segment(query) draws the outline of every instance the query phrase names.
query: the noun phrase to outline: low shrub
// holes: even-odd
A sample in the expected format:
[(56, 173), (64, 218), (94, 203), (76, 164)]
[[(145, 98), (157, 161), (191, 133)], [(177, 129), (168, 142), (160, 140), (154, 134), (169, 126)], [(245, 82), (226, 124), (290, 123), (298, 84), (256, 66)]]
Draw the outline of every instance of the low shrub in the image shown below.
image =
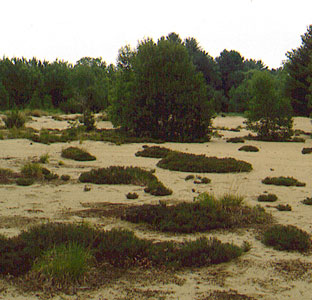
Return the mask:
[(250, 145), (245, 145), (243, 146), (238, 149), (239, 151), (252, 152), (259, 152), (259, 149), (257, 147)]
[(195, 176), (193, 175), (188, 175), (185, 177), (185, 181), (191, 180), (195, 178)]
[(245, 142), (244, 138), (240, 137), (235, 137), (231, 138), (228, 138), (226, 142), (229, 143), (243, 143)]
[(196, 179), (194, 182), (196, 184), (208, 184), (212, 181), (208, 178), (206, 177), (201, 178), (200, 176), (197, 181)]
[(6, 128), (10, 129), (11, 128), (19, 128), (23, 127), (26, 122), (26, 116), (21, 112), (17, 110), (13, 110), (8, 113), (7, 113), (5, 117), (3, 117), (3, 120), (5, 124)]
[(289, 204), (283, 205), (284, 204), (280, 204), (276, 206), (276, 209), (280, 211), (291, 211), (292, 209), (290, 205)]
[(293, 186), (302, 187), (306, 185), (305, 183), (300, 182), (296, 179), (292, 177), (286, 177), (280, 176), (282, 177), (266, 177), (266, 178), (262, 180), (262, 183), (269, 185), (286, 186)]
[(70, 176), (68, 175), (61, 175), (61, 180), (65, 181), (69, 181), (70, 180)]
[(96, 157), (91, 155), (91, 154), (84, 150), (80, 148), (76, 147), (69, 147), (67, 148), (62, 150), (61, 156), (68, 159), (72, 159), (78, 161), (91, 161), (96, 160)]
[(87, 132), (88, 131), (95, 130), (96, 128), (94, 115), (89, 109), (85, 109), (87, 110), (84, 110), (82, 118), (80, 122), (85, 126)]
[(49, 162), (49, 154), (47, 153), (45, 154), (40, 156), (39, 161), (40, 163), (44, 164)]
[(309, 250), (311, 246), (311, 242), (310, 237), (308, 233), (294, 226), (290, 225), (285, 226), (283, 225), (275, 225), (266, 230), (263, 234), (262, 241), (265, 245), (270, 246), (277, 250), (281, 250), (294, 251), (304, 252)]
[(312, 198), (307, 197), (307, 198), (302, 201), (301, 202), (306, 205), (312, 205)]
[(0, 168), (0, 184), (9, 184), (14, 182), (14, 178), (18, 177), (18, 174), (13, 172), (12, 170), (4, 168)]
[(129, 192), (126, 196), (127, 199), (137, 199), (139, 197), (137, 193), (131, 193)]
[(258, 196), (258, 201), (261, 202), (273, 202), (277, 201), (278, 197), (274, 194), (263, 194)]
[(163, 158), (167, 156), (172, 150), (163, 147), (155, 146), (150, 146), (152, 147), (146, 146), (148, 147), (144, 147), (144, 149), (135, 153), (135, 156), (142, 157), (159, 158)]
[(43, 170), (42, 166), (38, 163), (35, 163), (29, 162), (25, 164), (24, 165), (21, 169), (21, 173), (23, 176), (32, 178), (41, 179), (43, 178)]
[(80, 175), (79, 180), (81, 182), (87, 183), (104, 184), (130, 184), (142, 186), (143, 185), (148, 187), (144, 190), (152, 195), (159, 196), (163, 196), (172, 194), (172, 191), (164, 186), (160, 181), (158, 181), (157, 177), (150, 172), (137, 167), (128, 167), (116, 166), (112, 166), (107, 168), (94, 169), (88, 172), (85, 172)]
[(16, 180), (16, 184), (20, 186), (28, 186), (32, 185), (35, 181), (33, 178), (25, 177), (21, 177)]
[(308, 154), (312, 153), (312, 148), (303, 148), (302, 150), (302, 154)]
[(59, 178), (59, 175), (51, 172), (48, 174), (44, 175), (44, 179), (49, 181), (54, 180)]
[(154, 229), (161, 231), (177, 232), (184, 233), (201, 232), (219, 228), (243, 227), (250, 224), (270, 222), (270, 216), (264, 212), (264, 209), (258, 206), (253, 208), (242, 205), (243, 198), (231, 195), (226, 195), (217, 200), (214, 196), (202, 192), (193, 203), (183, 202), (176, 205), (168, 206), (162, 203), (157, 205), (144, 205), (129, 207), (126, 211), (122, 219), (135, 223), (147, 223)]
[(158, 167), (175, 171), (189, 172), (206, 173), (220, 173), (243, 172), (250, 172), (252, 169), (252, 165), (244, 161), (237, 160), (233, 158), (227, 158), (207, 157), (204, 155), (198, 155), (179, 152), (175, 152), (168, 154), (168, 156), (160, 160), (157, 164)]

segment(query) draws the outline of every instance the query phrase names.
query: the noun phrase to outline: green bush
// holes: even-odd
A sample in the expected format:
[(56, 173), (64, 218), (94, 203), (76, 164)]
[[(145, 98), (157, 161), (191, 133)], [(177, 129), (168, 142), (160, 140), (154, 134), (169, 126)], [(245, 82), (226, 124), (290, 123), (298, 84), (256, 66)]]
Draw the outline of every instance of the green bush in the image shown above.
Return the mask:
[(263, 194), (258, 196), (258, 201), (261, 202), (273, 202), (277, 201), (278, 197), (274, 194)]
[(76, 147), (69, 147), (67, 148), (62, 150), (61, 156), (68, 159), (72, 159), (78, 161), (91, 161), (96, 160), (96, 157), (91, 155), (91, 154), (80, 148)]
[(286, 177), (280, 176), (282, 177), (266, 177), (266, 178), (262, 180), (262, 183), (269, 185), (286, 186), (293, 186), (302, 187), (306, 185), (305, 183), (300, 182), (296, 179), (292, 177)]
[(276, 209), (280, 211), (291, 211), (292, 209), (290, 205), (289, 204), (283, 205), (284, 204), (280, 204), (276, 206)]
[(227, 141), (225, 142), (230, 143), (243, 143), (245, 142), (244, 138), (240, 137), (235, 137), (231, 138), (227, 139)]
[(167, 156), (172, 150), (163, 147), (155, 146), (150, 147), (146, 146), (148, 147), (144, 147), (144, 150), (136, 152), (135, 155), (136, 156), (144, 157), (157, 158), (163, 158)]
[(159, 181), (158, 181), (157, 177), (150, 172), (137, 167), (128, 167), (116, 166), (112, 166), (107, 168), (94, 169), (88, 172), (82, 173), (79, 178), (79, 181), (84, 183), (107, 184), (124, 184), (143, 185), (148, 187), (144, 190), (152, 195), (159, 196), (163, 196), (172, 194), (172, 191), (167, 188)]
[(306, 205), (312, 205), (312, 198), (307, 197), (307, 198), (302, 201), (301, 202)]
[(312, 148), (303, 148), (302, 150), (302, 154), (308, 154), (312, 153)]
[(23, 127), (26, 122), (26, 118), (24, 114), (17, 110), (12, 110), (3, 118), (6, 128), (19, 128)]
[(157, 164), (158, 167), (175, 171), (189, 172), (208, 173), (220, 173), (243, 172), (250, 172), (252, 169), (252, 165), (244, 161), (237, 160), (233, 158), (227, 158), (207, 157), (204, 155), (198, 155), (179, 152), (173, 152), (166, 157), (159, 161)]
[(243, 146), (238, 149), (239, 151), (252, 152), (259, 152), (259, 149), (257, 147), (249, 145), (244, 145), (246, 146)]
[(295, 251), (304, 252), (309, 250), (311, 246), (311, 242), (310, 237), (308, 233), (294, 226), (290, 225), (285, 226), (283, 225), (275, 225), (266, 230), (263, 234), (262, 241), (265, 245), (274, 247), (274, 249), (279, 250)]
[(258, 207), (252, 208), (242, 205), (243, 198), (231, 195), (226, 195), (218, 199), (211, 195), (204, 193), (198, 196), (195, 201), (191, 203), (183, 202), (176, 205), (168, 206), (162, 203), (157, 205), (145, 205), (135, 206), (127, 208), (122, 219), (135, 223), (145, 223), (150, 224), (153, 229), (161, 231), (177, 232), (184, 233), (201, 232), (219, 228), (224, 228), (243, 227), (249, 224), (262, 223), (270, 222), (270, 216), (264, 212), (263, 208)]

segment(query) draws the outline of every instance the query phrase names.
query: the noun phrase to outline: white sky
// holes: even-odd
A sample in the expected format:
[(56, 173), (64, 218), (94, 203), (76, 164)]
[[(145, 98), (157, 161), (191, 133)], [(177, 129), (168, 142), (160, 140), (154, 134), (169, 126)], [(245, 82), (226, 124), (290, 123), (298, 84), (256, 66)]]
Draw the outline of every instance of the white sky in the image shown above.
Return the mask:
[(118, 49), (127, 44), (136, 47), (138, 41), (146, 37), (152, 37), (155, 41), (161, 36), (173, 32), (178, 33), (182, 39), (189, 37), (195, 37), (202, 48), (214, 57), (218, 56), (223, 49), (239, 51), (245, 58), (261, 59), (270, 69), (280, 67), (282, 60), (286, 60), (285, 53), (300, 46), (301, 42), (300, 36), (307, 31), (307, 26), (312, 23), (312, 0), (160, 0), (156, 1), (144, 0), (14, 0), (0, 0), (0, 57), (20, 57), (44, 59), (52, 62), (57, 58), (73, 63), (85, 56), (96, 57), (101, 57), (108, 63), (115, 63), (118, 53)]

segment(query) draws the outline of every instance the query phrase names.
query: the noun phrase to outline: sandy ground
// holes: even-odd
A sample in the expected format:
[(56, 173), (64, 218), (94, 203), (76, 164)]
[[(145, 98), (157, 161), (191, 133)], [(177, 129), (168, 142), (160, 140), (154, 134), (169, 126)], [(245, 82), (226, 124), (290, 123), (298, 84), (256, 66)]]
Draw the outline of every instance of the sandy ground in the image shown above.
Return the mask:
[[(0, 233), (12, 237), (34, 223), (52, 221), (87, 221), (107, 229), (118, 227), (128, 228), (135, 231), (137, 236), (157, 240), (175, 239), (180, 241), (201, 236), (215, 236), (223, 241), (239, 244), (247, 240), (253, 245), (249, 252), (238, 259), (229, 263), (198, 269), (186, 270), (164, 280), (148, 280), (145, 273), (145, 278), (140, 278), (140, 274), (122, 277), (110, 284), (94, 291), (80, 291), (75, 295), (56, 295), (53, 299), (186, 299), (207, 299), (208, 295), (214, 291), (234, 291), (252, 298), (247, 299), (281, 300), (288, 299), (312, 299), (312, 262), (311, 257), (296, 253), (282, 252), (266, 247), (258, 240), (253, 230), (240, 230), (233, 232), (215, 232), (204, 234), (182, 235), (170, 235), (149, 231), (140, 226), (130, 224), (112, 216), (103, 217), (85, 214), (81, 211), (89, 208), (106, 207), (107, 203), (130, 204), (158, 203), (160, 199), (168, 202), (191, 201), (198, 193), (206, 191), (219, 195), (226, 193), (236, 193), (245, 197), (245, 203), (252, 206), (259, 204), (256, 197), (265, 192), (276, 194), (279, 199), (277, 203), (291, 204), (292, 212), (281, 212), (273, 208), (266, 208), (276, 219), (278, 223), (295, 225), (311, 234), (312, 228), (311, 218), (312, 207), (304, 205), (300, 202), (307, 197), (311, 197), (312, 179), (312, 168), (311, 155), (301, 155), (302, 147), (312, 147), (312, 140), (306, 135), (306, 143), (285, 143), (246, 141), (244, 145), (255, 145), (261, 150), (257, 153), (237, 151), (243, 144), (226, 143), (226, 138), (246, 135), (242, 117), (217, 117), (212, 125), (223, 129), (218, 131), (224, 137), (214, 138), (208, 143), (194, 144), (167, 143), (162, 146), (175, 150), (218, 157), (231, 157), (244, 160), (252, 164), (254, 170), (249, 173), (233, 174), (200, 174), (211, 179), (211, 183), (207, 185), (196, 185), (191, 181), (183, 180), (190, 173), (176, 172), (155, 168), (158, 159), (135, 157), (135, 153), (142, 148), (142, 144), (117, 145), (109, 143), (88, 141), (81, 144), (74, 142), (67, 144), (58, 143), (49, 145), (32, 143), (28, 140), (0, 140), (0, 167), (18, 171), (25, 162), (37, 159), (42, 155), (48, 153), (50, 158), (47, 168), (60, 175), (67, 174), (71, 176), (71, 180), (65, 184), (37, 184), (27, 187), (12, 185), (0, 185)], [(156, 169), (155, 175), (167, 186), (173, 190), (173, 195), (165, 197), (157, 197), (144, 193), (143, 187), (133, 186), (101, 185), (88, 185), (92, 189), (85, 193), (83, 184), (77, 180), (81, 172), (100, 167), (106, 167), (111, 165), (138, 166), (148, 169)], [(61, 158), (61, 150), (69, 145), (82, 147), (98, 158), (93, 162), (77, 162)], [(0, 299), (32, 299), (45, 299), (40, 293), (22, 293), (14, 286), (9, 285), (0, 278)], [(292, 176), (306, 183), (306, 187), (288, 187), (266, 186), (260, 182), (267, 176)], [(69, 125), (67, 121), (55, 121), (49, 117), (34, 118), (27, 126), (35, 128), (64, 128)], [(306, 118), (295, 118), (294, 127), (311, 133), (311, 121)], [(127, 200), (125, 194), (129, 192), (136, 192), (140, 197), (135, 200)], [(111, 128), (110, 122), (99, 122), (98, 127)], [(224, 130), (243, 126), (240, 132)], [(58, 165), (61, 160), (65, 165)]]

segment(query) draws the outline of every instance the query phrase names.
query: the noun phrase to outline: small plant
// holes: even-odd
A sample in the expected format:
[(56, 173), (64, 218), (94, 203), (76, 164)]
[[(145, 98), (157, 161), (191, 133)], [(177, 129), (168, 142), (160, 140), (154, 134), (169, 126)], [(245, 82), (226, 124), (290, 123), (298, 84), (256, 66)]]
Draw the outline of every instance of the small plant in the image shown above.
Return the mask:
[(155, 146), (150, 147), (148, 146), (143, 148), (145, 149), (141, 151), (139, 151), (134, 155), (137, 156), (154, 158), (163, 158), (167, 156), (172, 150), (163, 147)]
[(261, 202), (273, 202), (277, 201), (278, 197), (274, 194), (263, 194), (258, 196), (258, 201)]
[(292, 209), (290, 205), (289, 204), (283, 205), (284, 204), (280, 204), (276, 206), (276, 209), (280, 211), (291, 211)]
[(130, 193), (130, 192), (126, 195), (127, 199), (137, 199), (139, 197), (137, 193)]
[(22, 178), (19, 178), (16, 180), (16, 184), (20, 186), (28, 186), (32, 185), (35, 181), (33, 178), (25, 177), (20, 177)]
[(188, 175), (185, 177), (185, 181), (191, 180), (195, 178), (195, 176), (193, 175)]
[(235, 137), (231, 138), (227, 139), (227, 141), (225, 142), (230, 143), (243, 143), (245, 142), (244, 138), (240, 137)]
[(302, 150), (302, 154), (308, 154), (312, 153), (312, 148), (303, 148)]
[(58, 164), (60, 166), (62, 166), (66, 164), (62, 161), (59, 161)]
[(3, 118), (6, 128), (10, 129), (15, 127), (16, 128), (22, 128), (26, 122), (26, 118), (24, 114), (17, 110), (12, 110)]
[(205, 177), (201, 178), (197, 178), (200, 180), (195, 180), (194, 183), (197, 184), (209, 184), (211, 181), (209, 178)]
[(265, 245), (274, 247), (274, 249), (279, 250), (295, 251), (304, 252), (309, 250), (311, 246), (311, 242), (310, 237), (308, 233), (294, 226), (288, 225), (287, 226), (281, 225), (275, 225), (266, 230), (263, 234), (262, 241)]
[(259, 149), (257, 147), (250, 145), (245, 145), (243, 146), (238, 149), (239, 151), (252, 152), (259, 152)]
[(47, 153), (45, 154), (40, 156), (39, 161), (40, 163), (44, 164), (49, 162), (49, 154)]
[(312, 205), (312, 198), (307, 197), (307, 198), (302, 201), (301, 202), (306, 205)]
[(54, 180), (59, 178), (59, 175), (51, 172), (48, 174), (44, 175), (44, 179), (49, 181)]
[(296, 179), (292, 177), (286, 177), (280, 176), (282, 177), (266, 177), (263, 181), (262, 179), (262, 183), (269, 185), (286, 186), (293, 186), (302, 187), (306, 185), (305, 183), (300, 182)]
[(96, 157), (91, 155), (91, 154), (80, 148), (76, 147), (69, 147), (67, 148), (62, 150), (61, 156), (65, 158), (72, 159), (78, 161), (91, 161), (96, 160)]
[(65, 181), (69, 181), (70, 180), (70, 176), (68, 175), (61, 175), (61, 180)]
[(26, 163), (21, 169), (21, 174), (25, 176), (26, 177), (34, 178), (38, 179), (42, 179), (43, 175), (43, 170), (40, 164), (38, 163), (34, 163), (28, 162), (30, 163)]
[(82, 118), (81, 123), (83, 123), (86, 129), (86, 131), (90, 131), (95, 129), (96, 128), (95, 123), (95, 119), (93, 113), (88, 109), (86, 110), (84, 110)]

